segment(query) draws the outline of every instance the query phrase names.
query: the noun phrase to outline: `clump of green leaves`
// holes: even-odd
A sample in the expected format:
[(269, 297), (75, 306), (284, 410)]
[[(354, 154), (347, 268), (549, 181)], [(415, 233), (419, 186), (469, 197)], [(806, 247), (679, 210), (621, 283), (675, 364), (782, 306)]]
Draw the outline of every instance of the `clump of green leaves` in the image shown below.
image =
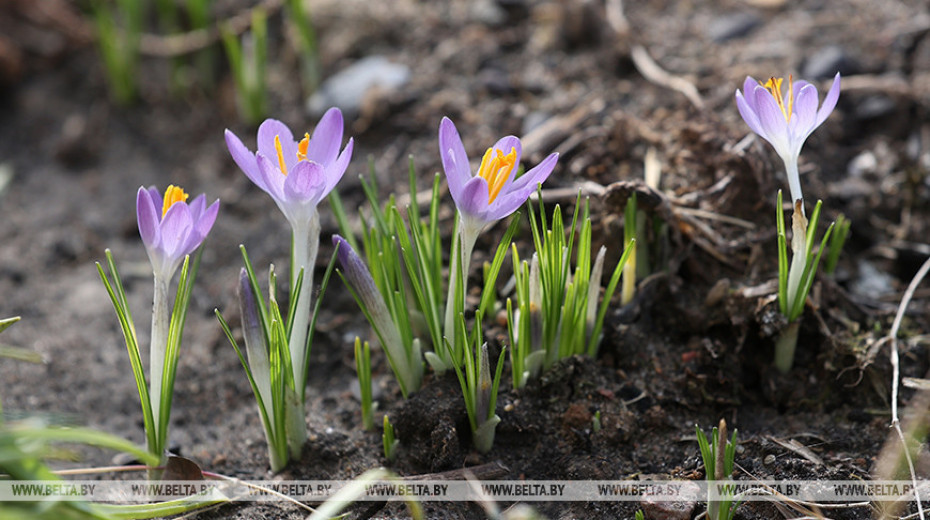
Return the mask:
[(851, 227), (851, 223), (841, 212), (836, 219), (832, 236), (830, 237), (829, 246), (825, 262), (824, 271), (827, 275), (832, 275), (835, 271), (838, 261), (840, 255), (847, 239)]
[[(493, 377), (492, 378), (488, 346), (483, 340), (481, 330), (482, 314), (480, 309), (476, 315), (472, 336), (468, 338), (466, 334), (464, 316), (460, 314), (456, 334), (456, 343), (468, 346), (462, 367), (453, 365), (460, 383), (464, 398), (473, 440), (476, 450), (481, 453), (486, 453), (492, 448), (497, 424), (502, 420), (496, 413), (496, 402), (503, 368), (504, 352), (499, 355)], [(457, 286), (457, 295), (461, 293), (461, 286)]]
[(790, 265), (788, 259), (788, 244), (782, 207), (782, 194), (779, 189), (777, 200), (778, 274), (778, 302), (781, 313), (787, 318), (788, 324), (776, 341), (775, 354), (775, 367), (783, 373), (787, 373), (792, 366), (796, 347), (801, 317), (807, 296), (810, 291), (822, 255), (830, 238), (834, 227), (831, 222), (816, 252), (814, 250), (817, 227), (821, 211), (822, 202), (818, 201), (809, 221), (804, 215), (802, 199), (795, 202), (792, 218), (792, 235), (790, 243), (792, 254)]
[(143, 12), (145, 3), (137, 0), (117, 0), (113, 3), (100, 1), (93, 2), (94, 25), (97, 35), (97, 39), (112, 97), (117, 103), (125, 105), (135, 100), (137, 93), (136, 78), (139, 60), (139, 47), (143, 26)]
[(267, 16), (264, 9), (252, 9), (251, 31), (244, 33), (240, 40), (228, 25), (221, 26), (222, 40), (233, 75), (236, 88), (237, 105), (241, 116), (246, 122), (254, 124), (261, 120), (266, 115), (266, 85), (265, 81), (267, 60)]
[[(300, 363), (289, 348), (290, 337), (303, 322), (295, 318), (298, 298), (293, 297), (286, 318), (281, 312), (275, 295), (276, 279), (273, 267), (269, 271), (269, 294), (267, 302), (259, 296), (262, 292), (244, 246), (240, 246), (245, 264), (240, 273), (238, 290), (245, 348), (245, 356), (225, 320), (217, 309), (215, 313), (227, 337), (235, 350), (245, 370), (257, 402), (265, 433), (272, 471), (282, 470), (290, 458), (299, 458), (306, 438), (306, 428), (304, 406), (306, 396), (307, 372), (306, 366), (319, 311), (335, 262), (335, 252), (324, 275), (319, 296), (316, 301), (311, 316), (305, 354), (301, 359), (305, 366), (295, 370), (295, 363)], [(291, 295), (300, 294), (304, 272), (300, 268)]]
[[(635, 240), (629, 242), (608, 283), (602, 302), (598, 305), (606, 251), (603, 246), (592, 262), (591, 225), (588, 200), (583, 203), (578, 195), (570, 226), (566, 231), (560, 206), (555, 205), (550, 223), (547, 219), (541, 202), (538, 220), (532, 206), (528, 204), (535, 251), (530, 261), (521, 261), (514, 245), (512, 255), (516, 288), (516, 306), (508, 299), (508, 330), (511, 343), (511, 359), (514, 388), (522, 388), (528, 380), (560, 359), (578, 354), (596, 355), (607, 308), (620, 280), (620, 276), (634, 253)], [(577, 236), (577, 252), (573, 265), (572, 258)]]

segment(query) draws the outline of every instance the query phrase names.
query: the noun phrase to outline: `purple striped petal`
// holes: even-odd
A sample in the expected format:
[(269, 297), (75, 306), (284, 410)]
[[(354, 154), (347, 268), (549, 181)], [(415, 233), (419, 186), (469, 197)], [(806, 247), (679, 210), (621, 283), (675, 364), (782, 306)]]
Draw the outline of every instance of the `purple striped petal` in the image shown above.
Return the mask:
[(326, 186), (326, 180), (324, 177), (324, 168), (320, 164), (309, 161), (300, 161), (292, 172), (287, 176), (283, 186), (284, 197), (288, 204), (293, 203), (305, 204), (311, 203), (315, 206), (319, 201), (320, 195), (324, 190)]
[(191, 218), (192, 222), (196, 223), (201, 217), (205, 208), (206, 208), (205, 195), (201, 194), (188, 204), (191, 214)]
[(267, 190), (263, 183), (264, 182), (259, 171), (255, 154), (248, 150), (238, 137), (233, 133), (227, 129), (225, 132), (225, 140), (229, 151), (234, 161), (250, 180), (266, 192)]
[(276, 165), (278, 164), (278, 153), (275, 144), (275, 137), (278, 137), (281, 145), (282, 156), (289, 171), (295, 165), (298, 160), (297, 155), (298, 148), (291, 131), (286, 125), (279, 121), (274, 119), (267, 119), (259, 126), (257, 142), (258, 152), (273, 160)]
[(505, 155), (509, 154), (513, 148), (516, 152), (515, 165), (519, 165), (522, 153), (522, 146), (520, 141), (517, 137), (510, 135), (511, 136), (506, 136), (498, 140), (493, 147), (496, 150), (500, 151)]
[(818, 103), (818, 96), (817, 89), (813, 85), (807, 84), (798, 91), (793, 106), (793, 115), (791, 123), (795, 126), (795, 135), (800, 138), (806, 138), (818, 125), (816, 124)]
[(499, 196), (492, 205), (488, 208), (483, 217), (487, 222), (491, 222), (499, 220), (514, 213), (517, 209), (525, 203), (527, 199), (535, 188), (531, 189), (527, 187), (522, 189), (513, 191)]
[(279, 169), (276, 162), (273, 161), (260, 152), (256, 155), (259, 168), (265, 187), (265, 191), (277, 201), (282, 201), (284, 197), (283, 190), (283, 185), (286, 177)]
[(172, 205), (165, 214), (161, 224), (161, 236), (162, 240), (159, 248), (166, 256), (169, 263), (172, 263), (183, 255), (183, 247), (186, 245), (188, 236), (191, 231), (192, 225), (190, 209), (186, 203), (179, 202)]
[(817, 113), (816, 125), (818, 126), (823, 123), (832, 112), (837, 104), (840, 91), (841, 77), (838, 71), (830, 88), (830, 89), (826, 95), (822, 105)]
[(162, 214), (163, 198), (160, 193), (158, 189), (154, 186), (153, 186), (146, 189), (146, 191), (151, 200), (160, 221)]
[(322, 196), (326, 196), (336, 185), (344, 175), (351, 160), (354, 149), (354, 140), (350, 138), (347, 145), (337, 159), (330, 164), (326, 165), (326, 171), (323, 173), (326, 180), (326, 187)]
[(460, 198), (463, 187), (472, 177), (468, 158), (458, 132), (453, 122), (445, 116), (441, 122), (439, 132), (439, 140), (440, 154), (450, 191), (456, 201)]
[(159, 239), (159, 226), (160, 220), (147, 189), (141, 186), (137, 193), (137, 221), (140, 234), (144, 245), (148, 248), (157, 246)]
[(735, 95), (736, 95), (737, 108), (741, 116), (753, 132), (761, 136), (764, 132), (761, 126), (759, 119), (750, 101), (753, 97), (750, 89), (748, 97), (744, 97), (743, 93), (737, 90)]
[(462, 212), (470, 215), (477, 216), (481, 215), (488, 209), (489, 191), (488, 185), (486, 180), (480, 177), (474, 177), (463, 186), (459, 195), (460, 199), (455, 201), (458, 209)]
[(323, 116), (315, 128), (311, 137), (307, 151), (307, 159), (323, 165), (328, 165), (334, 161), (337, 157), (342, 140), (343, 132), (343, 117), (341, 112), (338, 108), (332, 107)]
[(761, 127), (763, 131), (760, 135), (768, 141), (776, 150), (780, 155), (784, 155), (789, 148), (787, 132), (787, 122), (780, 108), (774, 98), (768, 90), (760, 86), (755, 88), (754, 95), (757, 109), (756, 113), (759, 118)]
[(525, 173), (512, 184), (511, 190), (522, 190), (526, 188), (530, 189), (530, 193), (536, 190), (536, 185), (544, 182), (552, 172), (557, 163), (559, 157), (559, 153), (552, 153), (535, 167)]
[(746, 96), (746, 101), (749, 109), (753, 112), (757, 112), (757, 108), (755, 102), (753, 94), (755, 87), (760, 86), (760, 83), (755, 79), (749, 76), (748, 75), (744, 81), (742, 93)]

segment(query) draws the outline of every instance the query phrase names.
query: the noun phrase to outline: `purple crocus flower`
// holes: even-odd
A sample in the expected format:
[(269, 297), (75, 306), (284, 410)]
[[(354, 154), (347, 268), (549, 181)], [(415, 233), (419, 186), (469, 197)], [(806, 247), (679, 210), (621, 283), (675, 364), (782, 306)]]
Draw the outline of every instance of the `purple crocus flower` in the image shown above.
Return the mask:
[(771, 144), (785, 164), (787, 172), (792, 201), (803, 200), (797, 165), (798, 156), (807, 137), (826, 120), (837, 104), (840, 90), (840, 74), (837, 72), (832, 85), (818, 109), (819, 97), (816, 87), (805, 81), (793, 82), (789, 75), (787, 96), (782, 93), (782, 78), (771, 78), (764, 84), (751, 77), (746, 78), (742, 92), (737, 90), (735, 94), (738, 109), (743, 119), (752, 130)]
[(353, 142), (351, 138), (341, 153), (339, 149), (343, 135), (343, 117), (338, 108), (331, 108), (323, 116), (311, 136), (307, 134), (297, 143), (290, 129), (279, 120), (267, 119), (259, 126), (257, 140), (257, 153), (253, 153), (229, 130), (225, 130), (225, 139), (232, 158), (253, 183), (270, 195), (295, 229), (303, 227), (315, 214), (317, 205), (335, 186), (342, 177), (352, 156)]
[[(452, 281), (459, 272), (466, 283), (472, 250), (478, 235), (486, 226), (511, 214), (523, 204), (538, 185), (546, 180), (557, 163), (558, 153), (552, 153), (539, 164), (515, 180), (515, 175), (520, 163), (522, 148), (520, 140), (513, 136), (503, 137), (485, 152), (477, 172), (473, 175), (462, 141), (452, 121), (445, 116), (441, 122), (439, 132), (440, 153), (450, 192), (460, 215), (459, 235), (454, 239), (459, 241), (459, 256), (453, 255), (450, 267), (450, 280), (445, 313), (445, 335), (451, 342), (454, 337), (456, 315), (454, 301), (455, 285)], [(459, 361), (463, 346), (452, 343), (453, 356), (444, 355), (441, 348), (438, 354), (439, 358), (431, 358), (434, 368), (441, 371)], [(442, 365), (435, 363), (435, 359), (441, 359)], [(467, 287), (462, 287), (463, 294), (467, 292)]]
[(219, 208), (219, 199), (207, 207), (203, 193), (189, 204), (185, 202), (189, 196), (181, 188), (171, 185), (167, 189), (163, 199), (156, 187), (140, 187), (137, 193), (137, 221), (141, 236), (156, 276), (169, 281), (185, 257), (199, 247), (214, 224)]
[(558, 154), (554, 152), (518, 179), (514, 179), (520, 161), (522, 148), (520, 140), (513, 136), (503, 137), (485, 153), (477, 172), (473, 175), (462, 141), (452, 121), (445, 116), (441, 122), (439, 132), (440, 154), (452, 197), (463, 218), (477, 221), (482, 225), (496, 221), (511, 214), (523, 204), (540, 183), (545, 181), (556, 165)]

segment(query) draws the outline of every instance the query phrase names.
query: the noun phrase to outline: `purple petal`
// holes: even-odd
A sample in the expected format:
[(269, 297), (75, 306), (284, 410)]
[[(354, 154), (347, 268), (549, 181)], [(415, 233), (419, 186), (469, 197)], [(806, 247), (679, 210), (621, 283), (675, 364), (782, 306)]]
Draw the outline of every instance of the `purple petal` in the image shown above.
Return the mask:
[(786, 154), (789, 147), (787, 122), (780, 108), (771, 93), (763, 87), (760, 86), (755, 89), (754, 94), (760, 126), (764, 131), (760, 135), (768, 141), (776, 150), (779, 155)]
[(286, 200), (290, 203), (294, 202), (302, 204), (311, 203), (314, 205), (319, 202), (320, 195), (325, 188), (326, 184), (324, 176), (324, 170), (323, 166), (317, 163), (309, 161), (300, 161), (295, 168), (287, 177), (283, 186), (283, 190)]
[(486, 180), (480, 177), (474, 177), (463, 186), (459, 195), (460, 198), (455, 201), (456, 205), (460, 212), (474, 216), (479, 216), (484, 214), (488, 210), (489, 190), (488, 185)]
[(307, 151), (307, 159), (325, 165), (329, 165), (337, 157), (343, 134), (343, 116), (338, 108), (332, 107), (323, 116), (314, 130)]
[(205, 200), (205, 196), (206, 195), (202, 194), (198, 196), (191, 202), (188, 205), (190, 209), (192, 222), (196, 223), (200, 218), (206, 206)]
[(472, 177), (469, 162), (459, 134), (453, 122), (445, 116), (440, 123), (439, 138), (440, 155), (450, 191), (454, 199), (458, 201), (463, 187)]
[(137, 221), (140, 234), (144, 245), (148, 248), (156, 246), (159, 240), (159, 219), (151, 198), (148, 192), (144, 187), (140, 187), (137, 193)]
[(175, 203), (168, 210), (164, 216), (161, 225), (161, 240), (160, 248), (167, 258), (168, 263), (173, 263), (181, 257), (184, 253), (183, 248), (187, 243), (187, 239), (191, 231), (192, 227), (191, 215), (189, 207), (184, 203)]
[(738, 89), (735, 94), (738, 111), (743, 119), (753, 132), (761, 136), (764, 134), (761, 124), (757, 115), (753, 108), (754, 105), (749, 102), (753, 98), (751, 90), (748, 99)]
[(291, 131), (287, 126), (278, 120), (270, 119), (266, 119), (259, 127), (257, 140), (258, 152), (273, 160), (275, 165), (278, 165), (278, 154), (275, 144), (275, 136), (279, 138), (281, 146), (282, 154), (286, 166), (290, 169), (298, 160), (297, 155), (298, 148)]
[(160, 220), (162, 215), (163, 198), (158, 189), (154, 186), (152, 186), (148, 188), (147, 187), (146, 191)]
[(525, 203), (527, 199), (535, 188), (531, 189), (528, 187), (510, 192), (498, 197), (488, 210), (485, 213), (484, 218), (489, 222), (500, 220), (516, 211), (519, 207)]
[(529, 187), (530, 192), (535, 191), (537, 184), (543, 183), (551, 173), (556, 165), (559, 157), (559, 153), (552, 153), (535, 167), (525, 173), (513, 183), (509, 191), (522, 190)]
[(743, 88), (742, 92), (746, 99), (745, 99), (750, 110), (755, 113), (757, 111), (754, 99), (753, 93), (756, 87), (761, 84), (755, 79), (749, 76), (748, 75), (744, 81)]
[(351, 137), (348, 143), (339, 156), (336, 161), (326, 166), (326, 170), (324, 174), (326, 181), (326, 187), (322, 196), (326, 196), (336, 185), (340, 181), (344, 174), (352, 157), (354, 146), (354, 142)]
[(284, 199), (283, 187), (286, 177), (279, 169), (276, 161), (274, 162), (270, 159), (259, 152), (256, 156), (260, 172), (262, 176), (265, 191), (271, 195), (276, 201), (280, 201)]
[(515, 165), (519, 165), (522, 152), (522, 146), (520, 141), (517, 137), (510, 135), (512, 136), (506, 136), (498, 140), (493, 147), (496, 150), (500, 151), (505, 155), (509, 154), (513, 148), (516, 152)]
[(257, 162), (254, 154), (248, 150), (237, 136), (227, 129), (225, 132), (225, 138), (228, 149), (234, 161), (250, 180), (262, 189), (267, 191), (263, 185), (261, 175), (258, 169)]
[(219, 204), (218, 199), (208, 207), (198, 218), (193, 220), (193, 228), (191, 234), (191, 238), (187, 245), (185, 254), (188, 254), (200, 246), (203, 241), (209, 233), (214, 224), (218, 214)]
[(841, 77), (839, 72), (837, 72), (832, 85), (825, 98), (821, 107), (817, 113), (816, 126), (818, 126), (823, 123), (832, 112), (837, 104), (840, 91)]
[(816, 122), (818, 102), (818, 96), (817, 89), (813, 85), (807, 84), (798, 91), (794, 101), (792, 123), (794, 131), (793, 133), (798, 137), (809, 135), (817, 126)]

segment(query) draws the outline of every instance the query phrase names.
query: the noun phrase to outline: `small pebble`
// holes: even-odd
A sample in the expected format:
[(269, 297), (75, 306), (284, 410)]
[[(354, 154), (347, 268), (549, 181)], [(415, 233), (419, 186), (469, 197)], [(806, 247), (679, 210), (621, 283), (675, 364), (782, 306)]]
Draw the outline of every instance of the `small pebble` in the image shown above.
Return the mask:
[(748, 12), (739, 12), (722, 15), (714, 18), (708, 25), (705, 32), (708, 38), (717, 43), (721, 43), (728, 40), (745, 36), (750, 33), (762, 23), (762, 19), (754, 13)]
[(858, 73), (861, 68), (857, 60), (848, 53), (841, 46), (833, 45), (819, 49), (808, 55), (807, 59), (801, 68), (801, 75), (805, 80), (832, 79), (838, 71), (844, 76), (852, 74)]
[(357, 61), (348, 67), (328, 78), (308, 100), (306, 104), (307, 111), (314, 117), (319, 117), (330, 107), (338, 107), (349, 116), (358, 112), (369, 89), (376, 87), (386, 91), (396, 90), (408, 83), (411, 75), (411, 69), (405, 65), (391, 62), (384, 56), (369, 56)]
[(686, 499), (680, 501), (652, 500), (647, 497), (643, 499), (640, 503), (645, 516), (651, 520), (689, 520), (696, 505), (698, 496), (700, 495), (700, 488), (696, 483), (688, 481), (676, 481), (676, 483), (681, 485), (681, 495)]
[(872, 174), (876, 172), (878, 167), (878, 160), (874, 153), (870, 151), (866, 151), (861, 153), (851, 160), (847, 167), (847, 171), (850, 176), (857, 177), (861, 177), (868, 174)]
[(776, 458), (774, 454), (769, 454), (764, 458), (763, 463), (765, 465), (771, 465), (775, 463)]

